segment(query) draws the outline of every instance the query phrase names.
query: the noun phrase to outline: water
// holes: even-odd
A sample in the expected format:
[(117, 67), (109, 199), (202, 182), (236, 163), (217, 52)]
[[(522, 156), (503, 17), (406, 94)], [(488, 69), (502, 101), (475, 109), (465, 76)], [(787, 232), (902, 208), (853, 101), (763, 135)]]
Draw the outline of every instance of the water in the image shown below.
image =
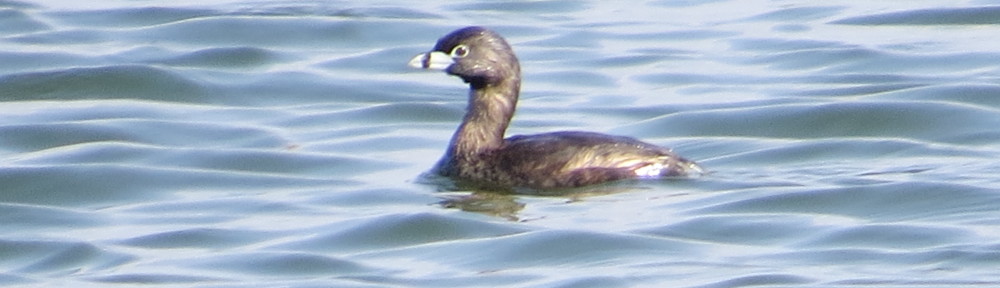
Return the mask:
[[(1000, 163), (1000, 80), (999, 1), (822, 2), (802, 1), (653, 1), (630, 3), (602, 1), (463, 2), (361, 1), (157, 1), (96, 3), (52, 0), (36, 2), (0, 1), (0, 228), (0, 285), (31, 287), (107, 287), (149, 285), (169, 287), (738, 287), (930, 287), (997, 286), (1000, 272)], [(520, 134), (572, 129), (628, 135), (671, 147), (714, 172), (699, 179), (619, 183), (562, 192), (553, 196), (502, 195), (447, 189), (418, 177), (436, 162), (464, 111), (464, 88), (458, 78), (406, 68), (406, 61), (451, 30), (471, 24), (490, 26), (508, 37), (522, 61), (525, 81), (520, 109), (509, 132)]]

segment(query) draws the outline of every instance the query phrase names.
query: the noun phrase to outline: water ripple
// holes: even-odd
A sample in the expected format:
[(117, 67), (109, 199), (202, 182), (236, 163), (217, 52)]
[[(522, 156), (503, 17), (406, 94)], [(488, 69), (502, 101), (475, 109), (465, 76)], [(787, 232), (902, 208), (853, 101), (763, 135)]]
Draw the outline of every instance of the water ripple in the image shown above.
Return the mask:
[(912, 10), (846, 18), (832, 22), (834, 24), (863, 25), (969, 25), (1000, 24), (1000, 7), (992, 6), (984, 7), (942, 8)]
[[(337, 287), (657, 287), (996, 286), (998, 175), (1000, 91), (994, 26), (998, 8), (990, 6), (933, 7), (920, 2), (887, 4), (869, 1), (836, 4), (678, 0), (629, 3), (560, 0), (503, 3), (383, 1), (379, 2), (144, 1), (142, 7), (115, 2), (0, 1), (0, 227), (0, 285), (98, 287), (111, 285)], [(438, 37), (463, 25), (486, 25), (505, 35), (518, 54), (524, 73), (521, 100), (510, 134), (587, 130), (632, 136), (669, 147), (707, 167), (711, 173), (695, 179), (626, 181), (539, 196), (456, 190), (422, 175), (437, 161), (465, 112), (467, 84), (445, 74), (406, 69), (407, 59), (432, 47)]]
[[(148, 66), (130, 65), (117, 65), (104, 67), (72, 68), (63, 70), (5, 75), (0, 78), (0, 95), (5, 95), (4, 100), (45, 100), (52, 99), (71, 100), (100, 99), (120, 99), (135, 98), (140, 94), (143, 99), (167, 101), (183, 101), (198, 102), (208, 99), (208, 93), (200, 84), (172, 71)], [(147, 91), (158, 91), (153, 94)]]

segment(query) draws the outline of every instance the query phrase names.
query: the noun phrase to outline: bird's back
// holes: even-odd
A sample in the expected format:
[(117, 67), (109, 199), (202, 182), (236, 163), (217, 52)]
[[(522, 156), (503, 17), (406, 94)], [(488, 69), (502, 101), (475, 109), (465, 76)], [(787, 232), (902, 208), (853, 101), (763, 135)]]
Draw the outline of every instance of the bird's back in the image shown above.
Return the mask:
[(696, 164), (678, 156), (667, 149), (628, 137), (586, 132), (567, 131), (533, 135), (520, 135), (507, 138), (503, 146), (493, 154), (495, 168), (507, 174), (515, 186), (538, 188), (573, 187), (631, 178), (674, 176), (686, 175), (694, 169), (700, 170)]

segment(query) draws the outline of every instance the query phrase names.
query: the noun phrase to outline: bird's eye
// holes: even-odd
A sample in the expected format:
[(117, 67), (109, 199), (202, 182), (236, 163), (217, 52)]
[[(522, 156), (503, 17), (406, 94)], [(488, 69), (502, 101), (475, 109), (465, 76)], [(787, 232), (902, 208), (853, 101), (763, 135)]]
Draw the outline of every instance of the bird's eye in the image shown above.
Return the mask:
[(460, 58), (464, 57), (468, 55), (469, 51), (468, 47), (465, 45), (457, 45), (451, 52), (451, 56), (455, 58)]

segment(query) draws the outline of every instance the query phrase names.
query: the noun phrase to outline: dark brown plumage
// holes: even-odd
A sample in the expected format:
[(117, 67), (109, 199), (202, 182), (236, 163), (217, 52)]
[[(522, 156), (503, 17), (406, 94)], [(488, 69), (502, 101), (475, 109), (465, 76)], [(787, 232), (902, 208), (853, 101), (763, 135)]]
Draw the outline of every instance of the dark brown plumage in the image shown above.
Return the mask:
[(469, 104), (462, 123), (454, 135), (445, 154), (435, 167), (434, 172), (463, 182), (474, 183), (482, 187), (507, 188), (523, 187), (541, 189), (575, 187), (623, 179), (684, 176), (704, 172), (698, 165), (673, 153), (667, 149), (628, 137), (573, 131), (503, 137), (515, 110), (520, 90), (520, 65), (512, 49), (499, 34), (481, 27), (467, 27), (452, 32), (439, 40), (432, 51), (418, 55), (409, 62), (411, 66), (427, 69), (442, 69), (451, 75), (458, 76), (470, 85)]

